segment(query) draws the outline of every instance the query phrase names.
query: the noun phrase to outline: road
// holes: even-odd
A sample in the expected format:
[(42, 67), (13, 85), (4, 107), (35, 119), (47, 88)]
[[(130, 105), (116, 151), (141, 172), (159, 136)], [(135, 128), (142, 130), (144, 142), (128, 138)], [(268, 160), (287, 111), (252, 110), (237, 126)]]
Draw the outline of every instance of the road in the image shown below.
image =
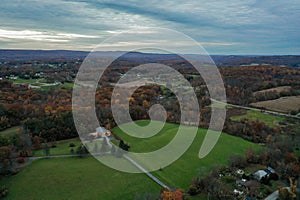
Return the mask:
[(242, 108), (243, 109), (256, 111), (261, 112), (263, 111), (263, 113), (268, 114), (276, 115), (278, 116), (282, 116), (298, 119), (300, 119), (300, 117), (298, 116), (288, 114), (284, 113), (277, 112), (273, 111), (265, 110), (249, 107), (243, 106), (227, 103), (213, 99), (210, 100), (213, 102), (214, 102), (225, 105), (225, 106), (229, 106), (238, 108)]
[(122, 156), (134, 165), (144, 173), (151, 179), (162, 187), (166, 189), (170, 190), (170, 188), (156, 177), (148, 171), (145, 169), (139, 164), (131, 158), (126, 155), (124, 155)]
[[(169, 187), (148, 171), (138, 163), (128, 156), (127, 155), (123, 155), (123, 157), (135, 166), (144, 173), (151, 179), (156, 183), (160, 185), (162, 187), (166, 189), (170, 190), (170, 187)], [(107, 137), (103, 137), (107, 140), (106, 141), (111, 148), (112, 146), (112, 145), (109, 138)]]
[(266, 196), (265, 200), (275, 200), (279, 199), (279, 191), (277, 190), (271, 194), (267, 197)]

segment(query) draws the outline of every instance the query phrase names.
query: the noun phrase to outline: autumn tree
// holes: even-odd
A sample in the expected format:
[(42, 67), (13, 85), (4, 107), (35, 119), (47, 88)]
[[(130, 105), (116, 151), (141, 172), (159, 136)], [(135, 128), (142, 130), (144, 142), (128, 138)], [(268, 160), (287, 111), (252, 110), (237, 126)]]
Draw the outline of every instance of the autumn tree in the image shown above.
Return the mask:
[(41, 147), (41, 145), (39, 135), (38, 137), (37, 135), (33, 137), (33, 145), (34, 149), (40, 149)]
[(161, 192), (161, 196), (160, 194), (162, 200), (182, 200), (183, 198), (183, 190), (179, 189), (175, 190), (176, 191), (172, 191), (165, 189)]

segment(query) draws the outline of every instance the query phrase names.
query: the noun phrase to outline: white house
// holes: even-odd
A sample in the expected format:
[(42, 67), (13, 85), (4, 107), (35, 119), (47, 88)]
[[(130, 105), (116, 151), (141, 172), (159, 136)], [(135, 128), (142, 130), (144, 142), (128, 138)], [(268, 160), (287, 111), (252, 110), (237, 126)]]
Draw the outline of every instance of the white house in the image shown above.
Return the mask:
[(90, 133), (89, 136), (96, 138), (100, 138), (107, 137), (111, 135), (111, 132), (103, 127), (98, 127), (97, 129), (96, 127), (96, 132)]

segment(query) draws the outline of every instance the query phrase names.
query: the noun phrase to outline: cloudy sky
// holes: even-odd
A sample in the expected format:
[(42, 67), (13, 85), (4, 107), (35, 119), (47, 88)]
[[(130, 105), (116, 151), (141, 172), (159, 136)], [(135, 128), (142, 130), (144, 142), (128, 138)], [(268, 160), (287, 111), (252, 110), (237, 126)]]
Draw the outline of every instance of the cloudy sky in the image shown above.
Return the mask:
[[(74, 0), (1, 0), (0, 11), (0, 49), (52, 49), (91, 50), (99, 43), (115, 34), (123, 31), (155, 27), (167, 28), (182, 32), (198, 42), (211, 54), (300, 54), (300, 0), (287, 0), (283, 1), (275, 0), (206, 0), (167, 1), (159, 0), (148, 1), (134, 0), (121, 1), (89, 0), (84, 1)], [(121, 51), (124, 46), (130, 45), (135, 41), (131, 40), (116, 48)], [(157, 37), (151, 44), (162, 42)], [(191, 48), (188, 53), (194, 53)]]

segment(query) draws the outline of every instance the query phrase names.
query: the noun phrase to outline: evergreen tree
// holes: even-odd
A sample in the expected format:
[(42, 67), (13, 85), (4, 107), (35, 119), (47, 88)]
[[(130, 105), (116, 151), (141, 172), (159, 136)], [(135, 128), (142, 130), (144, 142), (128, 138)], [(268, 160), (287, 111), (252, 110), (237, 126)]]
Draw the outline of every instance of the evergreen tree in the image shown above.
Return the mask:
[(103, 153), (107, 152), (107, 151), (108, 147), (107, 149), (108, 145), (105, 139), (103, 138), (102, 144), (100, 152)]
[(99, 153), (99, 148), (97, 142), (97, 140), (94, 146), (93, 153)]
[(48, 145), (49, 144), (45, 144), (45, 146), (44, 151), (46, 156), (50, 156), (50, 149)]
[(112, 155), (115, 155), (116, 151), (116, 149), (114, 145), (112, 145), (111, 152)]

